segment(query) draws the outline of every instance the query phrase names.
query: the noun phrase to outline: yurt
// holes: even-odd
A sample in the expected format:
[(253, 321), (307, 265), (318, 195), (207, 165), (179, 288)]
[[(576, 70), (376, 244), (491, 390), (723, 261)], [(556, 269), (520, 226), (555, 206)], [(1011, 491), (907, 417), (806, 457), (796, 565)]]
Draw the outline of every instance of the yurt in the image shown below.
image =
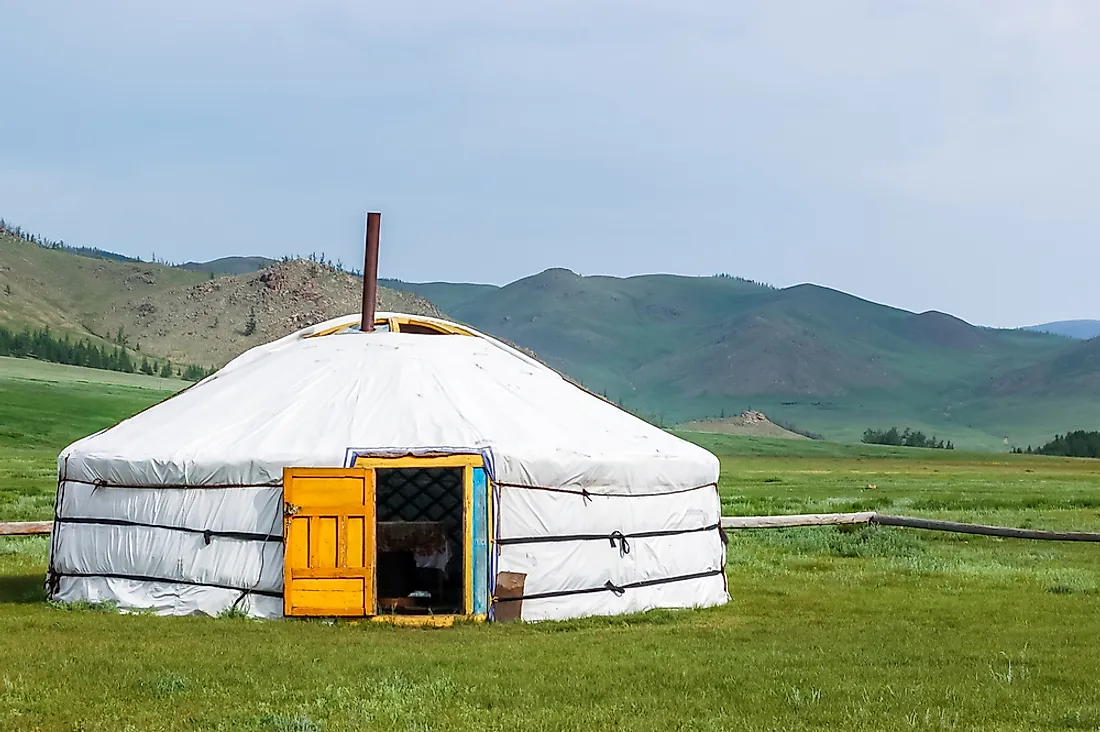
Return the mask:
[(715, 605), (728, 601), (717, 487), (719, 464), (714, 456), (609, 404), (514, 348), (463, 326), (435, 319), (380, 312), (373, 332), (363, 332), (358, 315), (324, 323), (246, 352), (217, 373), (152, 408), (65, 448), (59, 458), (59, 486), (47, 584), (52, 600), (106, 602), (168, 614), (218, 614), (233, 608), (257, 617), (314, 616), (452, 619), (456, 617), (535, 620)]
[(439, 319), (374, 311), (377, 276), (379, 214), (368, 214), (363, 313), (325, 322), (246, 352), (210, 377), (127, 420), (68, 446), (59, 457), (59, 482), (46, 588), (52, 600), (104, 602), (171, 615), (241, 612), (257, 617), (359, 617), (398, 622), (447, 624), (457, 618), (538, 620), (717, 605), (728, 601), (717, 485), (720, 465), (714, 456), (595, 397), (523, 352), (467, 327)]

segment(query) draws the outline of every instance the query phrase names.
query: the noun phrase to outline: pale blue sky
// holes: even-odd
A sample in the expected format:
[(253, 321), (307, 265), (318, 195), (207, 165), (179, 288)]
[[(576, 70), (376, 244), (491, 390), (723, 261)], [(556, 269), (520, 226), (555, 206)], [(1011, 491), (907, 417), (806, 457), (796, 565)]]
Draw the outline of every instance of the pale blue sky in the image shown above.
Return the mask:
[(383, 276), (504, 283), (554, 265), (603, 274), (728, 272), (781, 285), (813, 281), (911, 310), (942, 309), (977, 323), (1009, 326), (1065, 318), (1100, 317), (1097, 192), (1100, 174), (1100, 3), (1016, 0), (738, 2), (559, 0), (554, 3), (426, 0), (406, 3), (199, 0), (185, 3), (0, 1), (0, 216), (69, 243), (176, 260), (318, 251), (359, 264), (364, 210), (383, 211)]

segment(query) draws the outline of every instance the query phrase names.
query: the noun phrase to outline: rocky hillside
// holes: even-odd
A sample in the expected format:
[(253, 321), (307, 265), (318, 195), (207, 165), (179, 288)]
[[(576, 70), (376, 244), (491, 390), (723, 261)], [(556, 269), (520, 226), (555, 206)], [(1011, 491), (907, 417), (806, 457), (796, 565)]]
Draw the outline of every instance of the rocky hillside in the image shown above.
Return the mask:
[[(150, 263), (111, 261), (45, 248), (0, 232), (0, 325), (15, 329), (48, 327), (56, 333), (114, 346), (124, 342), (135, 355), (147, 355), (205, 367), (220, 366), (247, 348), (282, 336), (307, 325), (359, 311), (361, 303), (361, 280), (341, 271), (305, 260), (276, 263), (260, 271), (232, 276), (219, 276)], [(437, 308), (419, 295), (379, 288), (378, 308), (416, 314), (441, 315)]]
[[(171, 287), (134, 298), (121, 298), (93, 319), (95, 330), (112, 334), (121, 328), (142, 350), (172, 359), (220, 366), (247, 348), (267, 342), (312, 324), (361, 310), (361, 280), (345, 273), (304, 260), (295, 260), (287, 263), (277, 263), (257, 272), (242, 275), (219, 277), (192, 285)], [(379, 288), (378, 309), (437, 316), (442, 315), (432, 304), (416, 295)]]
[(804, 435), (793, 432), (773, 423), (765, 414), (754, 410), (749, 410), (736, 417), (698, 420), (679, 425), (678, 429), (686, 431), (792, 439), (810, 439)]

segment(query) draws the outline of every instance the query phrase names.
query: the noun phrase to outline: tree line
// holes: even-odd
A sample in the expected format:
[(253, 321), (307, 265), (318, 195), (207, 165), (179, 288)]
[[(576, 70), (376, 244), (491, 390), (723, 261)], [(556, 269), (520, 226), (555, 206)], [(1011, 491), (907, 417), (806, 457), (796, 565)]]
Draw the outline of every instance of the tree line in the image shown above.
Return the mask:
[(122, 345), (111, 347), (93, 344), (90, 340), (71, 340), (68, 335), (57, 337), (47, 328), (32, 330), (14, 331), (5, 327), (0, 327), (0, 355), (21, 358), (33, 358), (50, 362), (129, 373), (140, 373), (170, 378), (175, 376), (190, 381), (199, 381), (215, 371), (194, 365), (178, 368), (169, 361), (158, 362), (143, 355), (139, 363)]
[(312, 263), (321, 265), (323, 267), (347, 274), (357, 277), (362, 277), (361, 270), (354, 268), (349, 269), (344, 267), (342, 260), (328, 258), (325, 252), (311, 252), (308, 256), (304, 256), (297, 254), (291, 254), (282, 256), (279, 261), (285, 264), (291, 262), (299, 260), (307, 260)]
[(742, 277), (723, 272), (712, 275), (713, 278), (718, 279), (726, 279), (759, 286), (772, 290), (778, 290), (779, 288), (771, 284)]
[(914, 431), (907, 427), (900, 431), (896, 426), (885, 430), (868, 428), (863, 434), (862, 442), (866, 444), (953, 450), (955, 445), (949, 440), (945, 441), (934, 436), (929, 437), (919, 430)]
[(1100, 458), (1100, 431), (1091, 431), (1078, 430), (1057, 435), (1050, 441), (1044, 445), (1034, 449), (1029, 445), (1025, 450), (1018, 447), (1012, 451), (1017, 454), (1034, 454), (1067, 457)]
[(46, 249), (61, 250), (74, 254), (91, 258), (125, 262), (141, 262), (140, 258), (134, 258), (93, 247), (73, 246), (68, 245), (62, 240), (54, 240), (25, 230), (0, 218), (0, 233), (6, 234)]
[[(26, 230), (19, 226), (0, 218), (0, 233), (6, 234), (46, 249), (59, 250), (90, 258), (132, 263), (143, 263), (141, 256), (133, 257), (94, 247), (76, 246), (67, 245), (63, 240), (54, 240)], [(149, 262), (171, 267), (179, 267), (180, 263), (159, 258), (154, 251)]]

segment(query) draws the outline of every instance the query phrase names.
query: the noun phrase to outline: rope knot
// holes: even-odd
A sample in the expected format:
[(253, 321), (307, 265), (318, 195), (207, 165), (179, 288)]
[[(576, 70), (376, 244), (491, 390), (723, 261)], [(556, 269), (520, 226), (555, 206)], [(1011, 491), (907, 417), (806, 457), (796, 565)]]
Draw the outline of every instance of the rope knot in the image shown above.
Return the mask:
[(618, 542), (618, 546), (621, 558), (630, 553), (630, 545), (625, 535), (620, 531), (616, 530), (610, 534), (609, 538), (611, 547), (616, 547), (616, 542)]

